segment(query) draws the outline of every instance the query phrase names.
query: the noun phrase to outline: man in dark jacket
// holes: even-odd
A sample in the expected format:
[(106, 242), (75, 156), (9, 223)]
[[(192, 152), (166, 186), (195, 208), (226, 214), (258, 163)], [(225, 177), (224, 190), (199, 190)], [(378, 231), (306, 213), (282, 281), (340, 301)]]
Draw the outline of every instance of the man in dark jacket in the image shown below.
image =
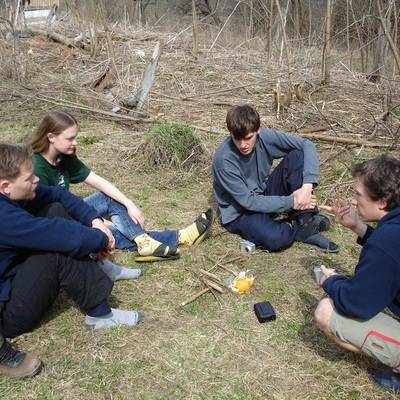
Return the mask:
[[(356, 165), (353, 174), (355, 178), (355, 191), (352, 201), (363, 221), (378, 223), (375, 229), (358, 219), (354, 210), (342, 200), (336, 200), (333, 207), (320, 207), (335, 212), (336, 221), (355, 232), (358, 236), (357, 242), (363, 247), (353, 276), (349, 278), (335, 273), (322, 266), (323, 275), (320, 284), (329, 296), (320, 302), (315, 312), (315, 316), (318, 327), (330, 338), (343, 347), (357, 353), (372, 356), (392, 369), (381, 371), (372, 371), (371, 376), (373, 382), (390, 390), (400, 390), (400, 321), (396, 318), (400, 316), (400, 161), (386, 156), (382, 156)], [(387, 307), (395, 316), (390, 316), (384, 311)]]
[(41, 363), (38, 357), (15, 350), (4, 338), (13, 338), (34, 328), (52, 304), (57, 296), (59, 289), (63, 288), (66, 292), (86, 314), (85, 322), (88, 329), (108, 328), (117, 325), (134, 326), (144, 317), (141, 312), (111, 309), (106, 300), (112, 289), (113, 283), (109, 277), (89, 255), (95, 254), (100, 260), (105, 260), (114, 250), (114, 238), (95, 209), (89, 206), (82, 200), (60, 187), (37, 187), (38, 179), (33, 173), (33, 154), (30, 146), (0, 142), (0, 355), (0, 374), (17, 379), (33, 376), (40, 371)]

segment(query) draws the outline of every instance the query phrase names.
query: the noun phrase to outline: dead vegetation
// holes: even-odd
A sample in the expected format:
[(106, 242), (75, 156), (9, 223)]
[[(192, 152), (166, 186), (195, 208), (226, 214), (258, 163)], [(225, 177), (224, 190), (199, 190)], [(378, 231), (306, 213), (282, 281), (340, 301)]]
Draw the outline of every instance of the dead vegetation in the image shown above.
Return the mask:
[[(335, 53), (330, 85), (320, 86), (315, 62), (319, 54), (300, 49), (293, 55), (291, 79), (302, 95), (294, 94), (290, 103), (276, 112), (274, 93), (278, 81), (284, 94), (292, 91), (284, 67), (276, 58), (268, 59), (258, 42), (240, 43), (235, 47), (211, 46), (204, 36), (199, 38), (199, 50), (195, 57), (191, 52), (190, 34), (137, 30), (124, 31), (116, 27), (112, 34), (117, 72), (103, 90), (96, 90), (96, 83), (109, 69), (109, 60), (106, 41), (99, 39), (99, 55), (93, 59), (85, 48), (72, 46), (39, 34), (31, 38), (0, 39), (1, 111), (0, 130), (3, 140), (17, 141), (34, 128), (49, 109), (68, 109), (80, 122), (80, 157), (97, 172), (108, 177), (145, 211), (148, 229), (177, 228), (191, 223), (198, 213), (214, 203), (209, 168), (215, 147), (226, 137), (225, 116), (230, 105), (249, 103), (257, 107), (265, 125), (291, 134), (308, 135), (317, 143), (321, 165), (321, 179), (317, 194), (321, 203), (330, 203), (337, 195), (349, 200), (353, 184), (348, 171), (354, 161), (387, 152), (398, 157), (399, 115), (399, 80), (372, 83), (362, 74), (348, 70), (345, 57)], [(382, 367), (370, 359), (351, 355), (339, 349), (318, 333), (313, 323), (313, 309), (323, 294), (313, 281), (312, 267), (324, 263), (350, 274), (360, 249), (353, 245), (354, 238), (337, 225), (328, 234), (343, 247), (338, 255), (327, 256), (297, 245), (282, 253), (245, 256), (238, 251), (239, 239), (225, 232), (216, 221), (209, 239), (197, 247), (183, 249), (181, 259), (175, 262), (146, 265), (147, 273), (142, 279), (116, 285), (111, 300), (113, 306), (144, 310), (146, 321), (134, 330), (117, 329), (110, 332), (89, 333), (83, 328), (82, 315), (63, 294), (38, 329), (17, 339), (16, 343), (23, 349), (39, 355), (45, 362), (45, 370), (34, 380), (15, 383), (0, 379), (0, 389), (4, 398), (159, 399), (387, 399), (396, 397), (372, 386), (368, 379), (368, 368)], [(155, 170), (143, 149), (146, 135), (156, 124), (177, 121), (194, 129), (200, 138), (206, 157), (198, 158), (196, 170), (182, 171), (167, 165)], [(239, 295), (226, 291), (215, 296), (199, 279), (200, 270), (215, 274), (217, 264), (218, 276), (223, 280), (231, 268), (238, 271), (252, 270), (255, 276), (254, 285), (248, 293)], [(139, 117), (131, 106), (156, 43), (161, 39), (164, 43), (154, 82)], [(260, 325), (252, 312), (252, 304), (267, 300), (274, 304), (278, 320)], [(72, 38), (79, 32), (78, 28), (60, 23), (55, 33)], [(113, 260), (134, 267), (132, 254), (118, 251)], [(193, 294), (207, 289), (207, 293), (182, 306)], [(74, 192), (87, 195), (88, 188), (76, 187)]]

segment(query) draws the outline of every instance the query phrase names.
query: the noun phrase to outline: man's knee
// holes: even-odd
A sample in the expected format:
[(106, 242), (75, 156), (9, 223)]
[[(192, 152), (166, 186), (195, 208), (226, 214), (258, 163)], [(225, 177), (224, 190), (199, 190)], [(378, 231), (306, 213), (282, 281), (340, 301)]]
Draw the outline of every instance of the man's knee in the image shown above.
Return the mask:
[(54, 202), (47, 205), (40, 210), (37, 214), (38, 217), (45, 217), (51, 219), (57, 217), (61, 217), (67, 219), (72, 219), (64, 207), (60, 202)]
[(333, 310), (333, 306), (332, 301), (328, 298), (324, 298), (326, 299), (321, 300), (316, 309), (314, 313), (315, 320), (318, 327), (318, 328), (327, 333), (330, 333), (330, 321)]

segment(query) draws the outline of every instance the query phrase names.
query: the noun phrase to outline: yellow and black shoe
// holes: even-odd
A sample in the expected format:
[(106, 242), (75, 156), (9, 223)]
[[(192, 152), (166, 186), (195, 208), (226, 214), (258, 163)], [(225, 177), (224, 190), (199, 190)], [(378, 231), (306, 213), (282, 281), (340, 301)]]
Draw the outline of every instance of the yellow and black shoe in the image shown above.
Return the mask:
[(147, 234), (142, 234), (135, 238), (134, 240), (137, 245), (138, 249), (138, 254), (135, 258), (135, 262), (148, 262), (163, 261), (179, 259), (180, 258), (179, 251), (176, 247), (169, 246), (156, 240), (152, 238)]
[(180, 245), (192, 245), (201, 243), (205, 239), (211, 228), (214, 218), (214, 213), (212, 208), (210, 208), (205, 212), (204, 212), (196, 219), (194, 223), (187, 227), (179, 231), (179, 237), (178, 241)]

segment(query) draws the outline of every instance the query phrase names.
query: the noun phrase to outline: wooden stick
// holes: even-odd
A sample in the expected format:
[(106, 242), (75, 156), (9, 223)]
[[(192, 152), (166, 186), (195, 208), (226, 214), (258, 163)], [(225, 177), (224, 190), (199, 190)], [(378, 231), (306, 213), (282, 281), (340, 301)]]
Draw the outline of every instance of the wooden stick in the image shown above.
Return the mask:
[(201, 278), (201, 279), (203, 283), (204, 283), (208, 286), (216, 290), (220, 293), (224, 293), (224, 291), (218, 284), (211, 280), (204, 277)]
[(299, 136), (306, 138), (312, 139), (313, 140), (317, 140), (333, 142), (345, 144), (361, 145), (365, 146), (374, 147), (387, 147), (390, 145), (386, 144), (380, 144), (367, 141), (349, 138), (326, 136), (311, 134), (307, 134), (299, 133)]
[(218, 276), (211, 273), (202, 269), (199, 269), (200, 273), (207, 276), (207, 277), (220, 283), (222, 283), (222, 282)]
[(192, 302), (207, 292), (211, 290), (211, 288), (207, 287), (200, 292), (194, 295), (185, 301), (181, 303), (181, 306), (184, 306)]
[(229, 272), (235, 276), (237, 276), (237, 272), (236, 272), (233, 270), (223, 265), (224, 264), (217, 263), (216, 265), (221, 268)]
[(301, 134), (311, 133), (316, 132), (330, 130), (332, 127), (340, 125), (338, 123), (335, 123), (331, 124), (308, 128), (306, 128), (298, 130), (298, 133)]

